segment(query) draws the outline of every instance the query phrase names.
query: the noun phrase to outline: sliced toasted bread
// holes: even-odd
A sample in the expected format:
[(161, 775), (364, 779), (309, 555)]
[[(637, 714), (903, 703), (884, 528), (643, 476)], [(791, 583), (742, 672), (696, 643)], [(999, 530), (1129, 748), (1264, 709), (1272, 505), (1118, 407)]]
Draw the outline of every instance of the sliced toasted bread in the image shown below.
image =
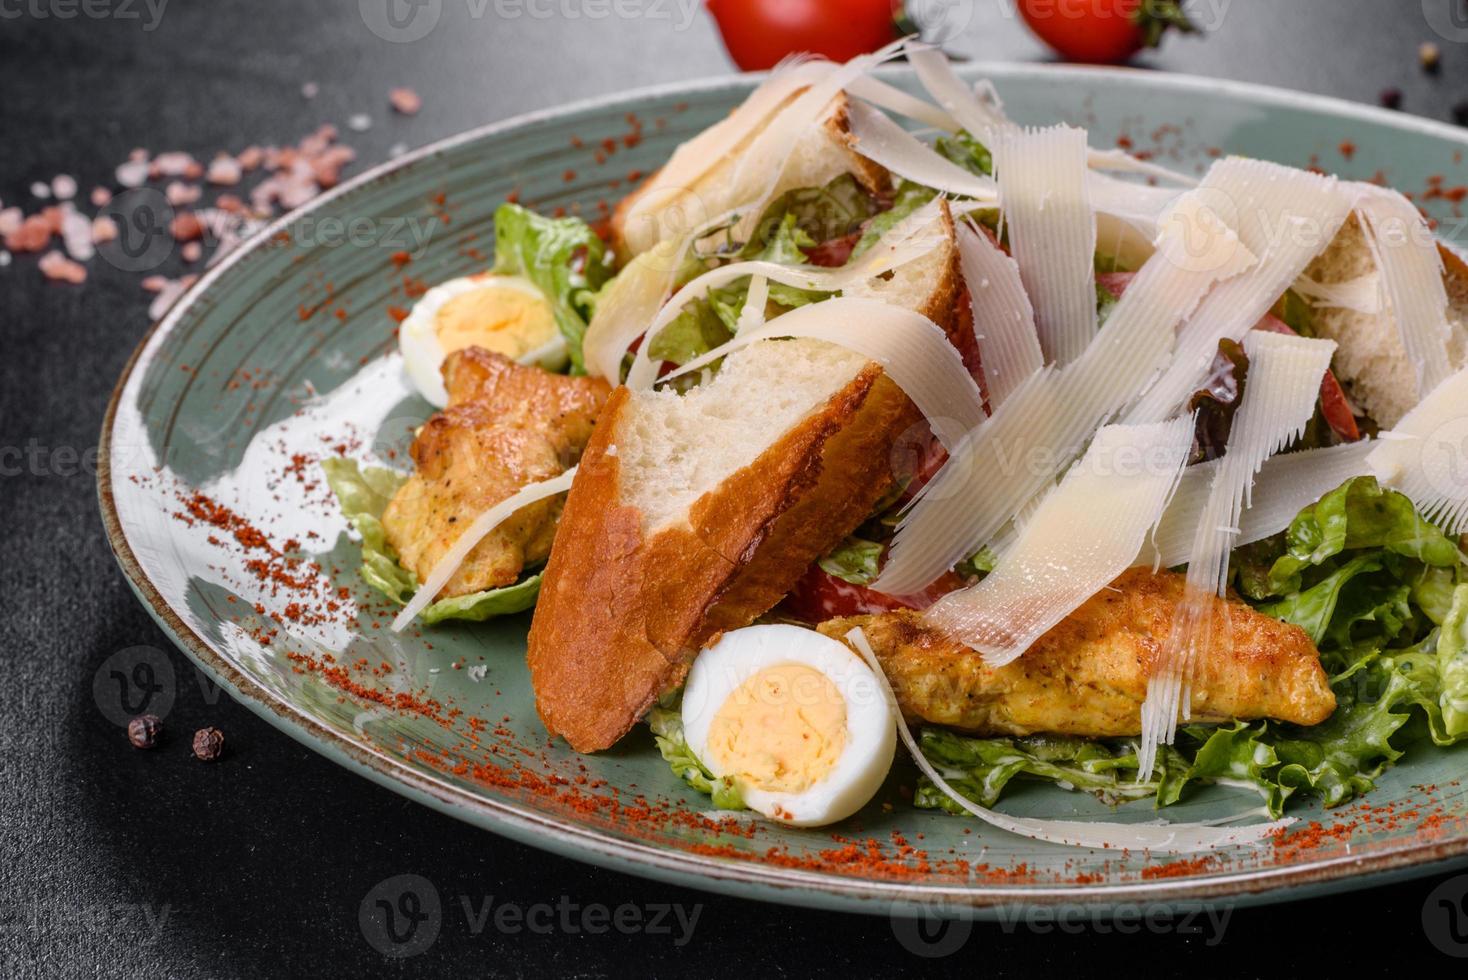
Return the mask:
[[(763, 125), (747, 135), (734, 152), (686, 187), (670, 183), (664, 171), (657, 171), (618, 204), (610, 220), (612, 243), (622, 262), (649, 249), (664, 239), (685, 233), (741, 204), (732, 197), (732, 177), (740, 157), (763, 129)], [(884, 193), (891, 185), (886, 170), (857, 153), (849, 129), (848, 104), (845, 94), (835, 96), (818, 122), (799, 137), (771, 194), (770, 200), (792, 189), (822, 186), (837, 177), (850, 172), (869, 192)]]
[[(892, 484), (891, 447), (922, 417), (879, 366), (837, 346), (814, 340), (770, 340), (731, 353), (713, 380), (683, 395), (670, 391), (614, 390), (579, 467), (549, 560), (530, 633), (528, 658), (539, 712), (548, 729), (580, 751), (604, 750), (625, 734), (661, 694), (680, 685), (696, 652), (724, 631), (746, 625), (778, 603), (809, 566), (863, 522)], [(960, 281), (950, 218), (944, 213), (945, 243), (928, 256), (873, 287), (871, 293), (918, 310), (950, 330)]]
[[(1356, 406), (1385, 428), (1392, 427), (1421, 400), (1415, 369), (1406, 353), (1390, 312), (1368, 313), (1333, 307), (1316, 307), (1311, 320), (1318, 334), (1339, 344), (1333, 367)], [(1324, 284), (1340, 284), (1371, 274), (1376, 266), (1359, 219), (1353, 214), (1328, 248), (1309, 268), (1306, 274)], [(1449, 299), (1449, 320), (1452, 330), (1448, 351), (1454, 370), (1463, 367), (1468, 357), (1468, 265), (1453, 251), (1443, 246), (1444, 277)]]

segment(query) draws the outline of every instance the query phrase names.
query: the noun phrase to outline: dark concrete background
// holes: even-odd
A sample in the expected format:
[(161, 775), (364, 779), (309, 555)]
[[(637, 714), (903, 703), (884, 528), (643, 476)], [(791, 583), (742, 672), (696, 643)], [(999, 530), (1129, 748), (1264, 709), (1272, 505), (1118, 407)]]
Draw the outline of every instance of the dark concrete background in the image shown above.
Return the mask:
[[(1140, 935), (974, 925), (955, 956), (917, 961), (888, 922), (748, 903), (642, 881), (550, 856), (444, 818), (334, 767), (202, 684), (129, 593), (102, 538), (90, 466), (63, 461), (94, 446), (106, 398), (129, 353), (149, 324), (136, 279), (96, 262), (84, 289), (44, 284), (29, 258), (18, 258), (0, 274), (0, 446), (62, 450), (47, 465), (0, 477), (0, 651), (9, 700), (0, 714), (0, 976), (356, 976), (370, 973), (783, 976), (888, 974), (911, 966), (993, 976), (1167, 971), (1236, 976), (1317, 970), (1454, 968), (1424, 935), (1421, 914), (1434, 880), (1231, 914), (1219, 940), (1215, 923), (1165, 923)], [(364, 26), (375, 0), (178, 0), (150, 7), (142, 0), (0, 0), (0, 200), (32, 206), (28, 185), (65, 171), (90, 189), (133, 147), (189, 150), (205, 159), (217, 148), (294, 140), (322, 122), (370, 112), (373, 129), (345, 135), (369, 164), (395, 143), (419, 144), (487, 121), (611, 90), (730, 71), (711, 22), (690, 0), (623, 0), (635, 17), (590, 18), (597, 0), (427, 0), (419, 15), (442, 15), (427, 37), (405, 44), (385, 40)], [(1195, 5), (1214, 31), (1205, 40), (1173, 39), (1146, 66), (1258, 81), (1375, 103), (1382, 88), (1401, 88), (1407, 110), (1442, 119), (1468, 94), (1468, 53), (1443, 0), (1215, 0)], [(95, 705), (92, 678), (109, 655), (138, 644), (166, 649), (181, 680), (167, 752), (136, 753)], [(490, 895), (496, 905), (674, 903), (699, 914), (690, 942), (673, 935), (591, 935), (558, 926), (548, 935), (475, 927), (460, 898), (477, 910)], [(378, 883), (403, 873), (424, 876), (444, 900), (443, 929), (429, 951), (409, 961), (385, 960), (358, 929), (358, 907)], [(975, 58), (1024, 60), (1045, 57), (1002, 0), (927, 3), (962, 29), (948, 47)], [(209, 723), (225, 730), (231, 747), (228, 761), (211, 767), (190, 761), (179, 735)], [(411, 120), (388, 113), (384, 94), (395, 84), (416, 87), (427, 106)], [(1421, 73), (1415, 52), (1424, 39), (1443, 45), (1442, 73)], [(304, 81), (321, 86), (314, 102), (300, 96)]]

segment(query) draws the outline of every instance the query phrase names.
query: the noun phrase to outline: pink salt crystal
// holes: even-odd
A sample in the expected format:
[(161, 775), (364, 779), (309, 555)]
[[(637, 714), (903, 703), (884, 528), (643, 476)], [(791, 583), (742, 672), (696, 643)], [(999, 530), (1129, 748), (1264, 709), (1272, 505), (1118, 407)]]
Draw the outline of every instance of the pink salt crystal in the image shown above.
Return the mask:
[(199, 200), (202, 194), (202, 189), (196, 186), (175, 181), (168, 184), (165, 190), (165, 195), (169, 204), (175, 207), (191, 204)]
[(39, 252), (47, 246), (53, 234), (51, 223), (43, 215), (32, 215), (24, 219), (18, 227), (4, 236), (4, 245), (8, 250), (19, 253), (28, 252)]
[(239, 183), (242, 176), (242, 167), (235, 159), (226, 155), (222, 155), (212, 159), (207, 172), (207, 179), (210, 184), (222, 186), (232, 186)]
[(51, 190), (57, 200), (68, 201), (75, 197), (78, 188), (76, 180), (68, 175), (62, 174), (54, 177), (51, 183)]
[(112, 194), (110, 190), (102, 186), (98, 186), (93, 188), (90, 195), (90, 200), (93, 206), (99, 208), (104, 207), (109, 204), (112, 198)]
[(92, 221), (84, 215), (77, 212), (68, 201), (63, 211), (61, 233), (66, 250), (70, 257), (78, 261), (88, 261), (95, 253), (95, 248), (93, 244)]
[(391, 90), (389, 94), (390, 103), (395, 111), (405, 115), (414, 115), (422, 108), (422, 99), (412, 88), (400, 87)]
[(149, 174), (149, 165), (147, 159), (132, 159), (118, 166), (115, 171), (115, 178), (118, 184), (125, 188), (136, 188), (141, 186), (147, 181)]
[(191, 241), (183, 245), (181, 252), (181, 256), (184, 261), (190, 263), (197, 262), (202, 256), (202, 246), (200, 242), (196, 241)]
[(141, 282), (141, 287), (146, 291), (152, 293), (158, 293), (162, 291), (166, 288), (170, 281), (167, 277), (155, 274), (145, 277)]
[(93, 243), (98, 245), (115, 240), (118, 235), (118, 229), (116, 223), (110, 216), (100, 215), (92, 220), (91, 230)]
[(166, 177), (181, 177), (186, 176), (192, 166), (198, 166), (192, 156), (187, 153), (179, 151), (162, 153), (153, 160), (151, 170), (159, 176)]
[(241, 152), (236, 159), (242, 171), (249, 172), (258, 168), (262, 163), (264, 156), (264, 152), (260, 147), (252, 145)]
[(88, 273), (84, 267), (68, 258), (60, 252), (54, 250), (44, 254), (39, 263), (39, 269), (48, 280), (79, 284), (85, 282)]
[(301, 91), (303, 97), (307, 99), (314, 99), (319, 93), (319, 85), (313, 81), (303, 83)]
[(24, 220), (24, 214), (17, 205), (0, 210), (0, 235), (9, 235), (20, 229)]

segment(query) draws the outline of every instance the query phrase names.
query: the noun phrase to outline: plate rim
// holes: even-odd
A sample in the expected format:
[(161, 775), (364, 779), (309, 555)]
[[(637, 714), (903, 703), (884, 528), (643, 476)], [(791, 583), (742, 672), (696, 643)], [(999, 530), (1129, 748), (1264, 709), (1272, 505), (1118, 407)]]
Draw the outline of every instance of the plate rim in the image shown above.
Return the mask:
[[(1468, 864), (1468, 836), (1433, 842), (1410, 843), (1365, 856), (1346, 855), (1284, 867), (1247, 869), (1186, 878), (1093, 885), (1019, 886), (890, 881), (776, 867), (756, 861), (717, 858), (616, 838), (568, 819), (549, 816), (514, 803), (470, 793), (342, 736), (277, 696), (223, 659), (179, 617), (142, 568), (124, 531), (113, 492), (112, 439), (119, 406), (171, 330), (218, 279), (295, 221), (388, 175), (467, 143), (557, 118), (666, 96), (748, 88), (769, 73), (746, 73), (659, 84), (583, 99), (506, 118), (434, 141), (372, 167), (266, 225), (202, 275), (151, 325), (129, 356), (110, 395), (102, 421), (96, 481), (104, 532), (126, 581), (150, 615), (178, 647), (238, 702), (275, 728), (342, 767), (446, 815), (561, 856), (634, 875), (738, 897), (857, 912), (898, 914), (898, 902), (928, 914), (985, 916), (1005, 907), (1070, 903), (1094, 907), (1164, 903), (1179, 907), (1223, 900), (1246, 904), (1291, 900), (1356, 878), (1352, 890), (1397, 878), (1418, 877)], [(1370, 122), (1468, 147), (1468, 132), (1446, 123), (1358, 103), (1255, 83), (1144, 69), (988, 61), (958, 65), (961, 75), (1023, 82), (1032, 78), (1090, 80), (1226, 95), (1251, 102)], [(911, 74), (911, 68), (888, 69), (885, 74)]]

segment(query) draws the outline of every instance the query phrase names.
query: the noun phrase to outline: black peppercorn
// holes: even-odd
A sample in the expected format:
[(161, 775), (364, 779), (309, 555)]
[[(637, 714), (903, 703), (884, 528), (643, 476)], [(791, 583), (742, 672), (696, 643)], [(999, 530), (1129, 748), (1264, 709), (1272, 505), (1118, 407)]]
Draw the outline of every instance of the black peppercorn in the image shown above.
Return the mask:
[(201, 761), (210, 762), (217, 760), (224, 752), (224, 734), (216, 728), (208, 727), (197, 731), (194, 736), (192, 746), (194, 756)]
[(1394, 88), (1386, 88), (1380, 94), (1379, 99), (1382, 106), (1389, 109), (1400, 109), (1403, 101), (1403, 94), (1400, 89)]
[(156, 715), (146, 714), (131, 719), (128, 724), (127, 731), (128, 738), (133, 747), (140, 749), (151, 749), (156, 745), (162, 733), (162, 722)]

